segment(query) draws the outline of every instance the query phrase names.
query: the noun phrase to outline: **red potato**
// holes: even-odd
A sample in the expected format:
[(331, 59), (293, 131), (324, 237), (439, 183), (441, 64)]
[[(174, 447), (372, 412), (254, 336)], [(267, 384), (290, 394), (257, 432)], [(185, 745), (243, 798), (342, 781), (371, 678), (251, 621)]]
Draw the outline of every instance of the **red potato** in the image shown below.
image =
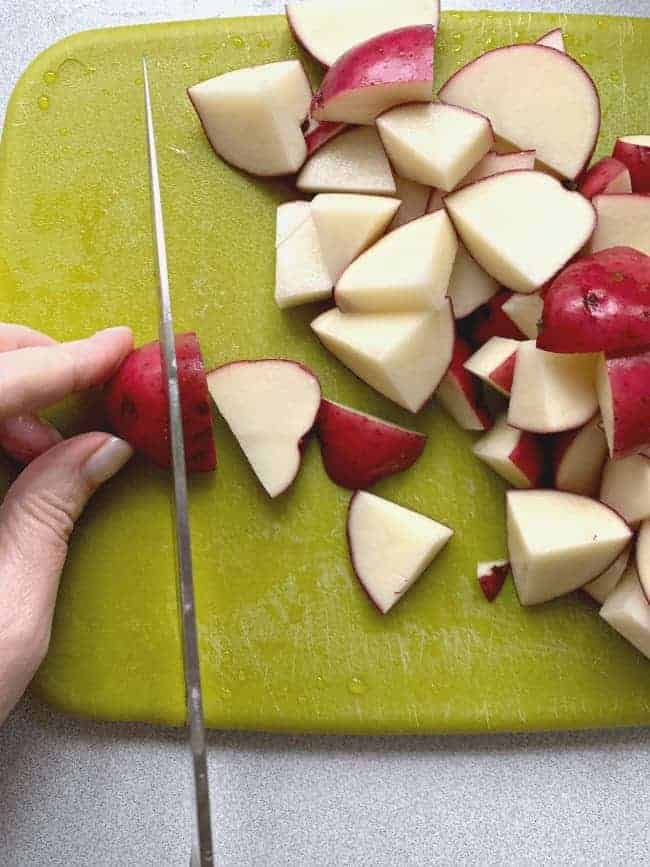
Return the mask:
[(378, 497), (365, 491), (356, 491), (351, 499), (348, 513), (347, 534), (351, 564), (357, 578), (370, 599), (382, 614), (386, 614), (399, 600), (420, 576), (453, 535), (453, 530), (423, 515)]
[(597, 497), (603, 468), (608, 452), (607, 442), (600, 417), (596, 417), (581, 428), (564, 432), (554, 436), (551, 449), (553, 476), (553, 485), (556, 489), (592, 497)]
[(344, 123), (322, 122), (320, 123), (310, 119), (310, 124), (304, 135), (307, 148), (307, 157), (311, 156), (317, 150), (341, 132), (348, 126)]
[(647, 602), (650, 604), (650, 520), (646, 520), (641, 525), (638, 533), (636, 549), (636, 565), (642, 589)]
[(286, 12), (289, 25), (297, 41), (317, 60), (325, 66), (330, 66), (349, 49), (371, 38), (395, 29), (416, 25), (429, 25), (437, 28), (440, 13), (438, 0), (400, 0), (399, 4), (391, 0), (301, 0), (293, 1), (286, 4)]
[[(503, 154), (492, 151), (486, 154), (458, 184), (455, 189), (457, 190), (477, 181), (506, 171), (534, 169), (536, 152), (531, 150)], [(444, 207), (443, 200), (446, 193), (442, 190), (433, 188), (431, 192), (427, 206), (427, 212), (434, 212)]]
[(209, 142), (215, 152), (226, 162), (241, 169), (260, 176), (277, 176), (295, 173), (305, 162), (307, 151), (302, 126), (308, 115), (312, 94), (310, 83), (300, 62), (293, 60), (233, 70), (190, 87), (187, 92)]
[(518, 350), (523, 342), (505, 338), (493, 337), (478, 350), (465, 362), (464, 367), (470, 372), (508, 398), (512, 387)]
[(578, 191), (587, 198), (591, 199), (596, 195), (602, 194), (631, 193), (632, 189), (630, 174), (625, 164), (617, 159), (606, 157), (597, 162), (586, 172), (579, 185)]
[(556, 28), (543, 35), (540, 39), (536, 40), (536, 44), (546, 46), (565, 53), (565, 48), (563, 34), (561, 28)]
[(506, 494), (508, 546), (513, 577), (521, 605), (539, 604), (582, 587), (602, 574), (631, 542), (632, 531), (613, 510), (595, 500), (570, 493), (547, 490), (511, 491)]
[(567, 354), (546, 352), (537, 348), (533, 339), (519, 344), (508, 410), (508, 423), (513, 427), (539, 434), (553, 434), (581, 427), (597, 414), (598, 402), (595, 383), (598, 354)]
[(541, 439), (535, 435), (509, 426), (505, 416), (501, 416), (490, 431), (478, 440), (473, 447), (474, 454), (514, 487), (524, 489), (539, 487), (545, 471), (545, 456)]
[(437, 388), (435, 395), (437, 400), (462, 429), (476, 431), (487, 431), (492, 425), (491, 415), (485, 405), (480, 382), (464, 366), (465, 362), (470, 358), (472, 353), (469, 344), (457, 335), (454, 345), (454, 352), (450, 367)]
[(503, 306), (514, 294), (508, 290), (502, 290), (492, 297), (489, 301), (474, 312), (468, 325), (472, 344), (477, 348), (483, 345), (493, 337), (499, 337), (523, 341), (526, 337), (509, 316), (502, 311)]
[(311, 193), (320, 192), (395, 195), (396, 187), (392, 171), (377, 131), (371, 127), (357, 127), (344, 130), (320, 146), (306, 162), (296, 179), (296, 187), (303, 192)]
[(430, 102), (432, 98), (434, 47), (436, 30), (427, 25), (401, 28), (374, 37), (350, 49), (328, 70), (319, 89), (312, 99), (311, 116), (316, 120), (371, 125), (379, 115), (393, 106), (407, 102)]
[(541, 329), (537, 339), (537, 347), (548, 351), (564, 353), (585, 353), (602, 351), (618, 354), (631, 354), (650, 348), (650, 257), (630, 247), (612, 247), (578, 260), (566, 267), (555, 279), (545, 294)]
[(426, 435), (406, 429), (375, 417), (328, 400), (322, 399), (316, 422), (317, 435), (320, 441), (323, 461), (327, 474), (337, 485), (354, 490), (366, 489), (382, 478), (407, 469), (418, 460), (426, 444)]
[(650, 352), (625, 357), (617, 357), (609, 358), (603, 355), (598, 365), (597, 380), (598, 398), (611, 458), (620, 458), (650, 447)]
[(471, 256), (463, 245), (459, 243), (448, 286), (447, 294), (452, 304), (455, 319), (463, 319), (480, 308), (499, 292), (500, 287), (498, 283), (484, 271)]
[(613, 152), (613, 157), (626, 165), (630, 174), (633, 193), (650, 193), (650, 135), (640, 135), (638, 136), (628, 136), (617, 139)]
[(221, 416), (231, 430), (256, 477), (271, 499), (284, 493), (296, 479), (310, 432), (314, 426), (321, 400), (320, 382), (310, 369), (296, 361), (269, 358), (230, 362), (209, 372), (207, 376), (208, 390)]
[(440, 90), (439, 97), (442, 101), (474, 110), (490, 118), (496, 136), (505, 143), (519, 149), (536, 149), (538, 161), (560, 176), (569, 179), (578, 177), (591, 158), (597, 139), (600, 126), (600, 104), (596, 87), (585, 69), (569, 56), (546, 46), (519, 44), (488, 51), (459, 69)]
[(488, 602), (492, 602), (499, 594), (504, 584), (510, 569), (510, 563), (506, 560), (486, 562), (479, 562), (477, 565), (477, 578), (482, 591)]
[(611, 194), (595, 196), (592, 201), (597, 217), (596, 225), (586, 250), (591, 253), (617, 246), (631, 247), (650, 256), (650, 194)]
[(427, 205), (431, 192), (429, 187), (396, 175), (395, 179), (396, 189), (396, 198), (400, 200), (401, 204), (389, 228), (389, 232), (425, 215)]
[[(114, 433), (124, 439), (136, 450), (163, 468), (170, 468), (171, 461), (168, 398), (163, 370), (163, 362), (160, 343), (156, 341), (136, 349), (125, 360), (106, 386), (105, 403), (108, 422)], [(176, 344), (187, 469), (191, 472), (209, 472), (217, 469), (210, 401), (200, 348), (195, 333), (176, 335)]]
[[(568, 191), (558, 179), (542, 171), (516, 170), (493, 175), (457, 190), (444, 198), (444, 205), (463, 244), (482, 267), (505, 288), (525, 294), (537, 292), (557, 274), (585, 245), (594, 231), (597, 216), (593, 205), (577, 192)], [(559, 52), (541, 47), (541, 51), (563, 57)]]
[(461, 108), (440, 103), (422, 102), (397, 106), (378, 117), (376, 121), (378, 131), (391, 163), (398, 174), (422, 184), (450, 192), (490, 150), (494, 143), (494, 135), (488, 119), (474, 112)]
[(617, 586), (628, 566), (630, 559), (632, 546), (628, 546), (610, 566), (594, 580), (583, 586), (582, 590), (602, 605)]
[(458, 185), (456, 190), (475, 182), (506, 171), (534, 169), (536, 153), (534, 149), (503, 154), (490, 152), (466, 175)]
[(620, 459), (608, 459), (603, 470), (599, 499), (615, 511), (633, 528), (650, 517), (650, 459), (640, 454), (634, 454)]
[(543, 307), (543, 298), (541, 292), (525, 295), (517, 292), (503, 304), (502, 311), (528, 339), (536, 339), (538, 332), (538, 325), (541, 318)]

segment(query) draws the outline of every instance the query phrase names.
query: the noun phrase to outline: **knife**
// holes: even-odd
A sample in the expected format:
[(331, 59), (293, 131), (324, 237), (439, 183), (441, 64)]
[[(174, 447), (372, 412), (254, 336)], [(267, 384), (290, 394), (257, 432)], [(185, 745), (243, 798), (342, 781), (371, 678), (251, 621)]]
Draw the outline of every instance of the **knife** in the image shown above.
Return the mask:
[(169, 422), (171, 445), (175, 516), (177, 569), (189, 740), (192, 755), (195, 795), (196, 825), (195, 849), (192, 854), (191, 864), (200, 867), (213, 867), (213, 850), (205, 732), (196, 618), (190, 529), (188, 507), (188, 490), (177, 361), (171, 304), (165, 235), (156, 144), (147, 63), (143, 56), (142, 60), (147, 141), (150, 181), (153, 237), (159, 289), (160, 321), (159, 333), (164, 363), (169, 403)]

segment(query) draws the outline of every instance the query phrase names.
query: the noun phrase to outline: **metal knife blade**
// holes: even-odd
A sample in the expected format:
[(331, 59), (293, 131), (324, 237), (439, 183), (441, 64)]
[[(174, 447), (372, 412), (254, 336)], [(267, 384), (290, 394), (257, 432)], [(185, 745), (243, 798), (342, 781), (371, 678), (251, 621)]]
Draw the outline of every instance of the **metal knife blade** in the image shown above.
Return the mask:
[(169, 402), (169, 416), (173, 477), (179, 598), (184, 660), (184, 670), (190, 745), (192, 754), (195, 790), (196, 824), (198, 847), (195, 862), (202, 867), (213, 867), (213, 850), (205, 732), (196, 619), (190, 527), (189, 522), (187, 477), (177, 361), (170, 293), (167, 256), (156, 143), (147, 64), (144, 56), (142, 60), (147, 141), (151, 194), (152, 223), (155, 255), (159, 286), (160, 322), (160, 341), (163, 353)]

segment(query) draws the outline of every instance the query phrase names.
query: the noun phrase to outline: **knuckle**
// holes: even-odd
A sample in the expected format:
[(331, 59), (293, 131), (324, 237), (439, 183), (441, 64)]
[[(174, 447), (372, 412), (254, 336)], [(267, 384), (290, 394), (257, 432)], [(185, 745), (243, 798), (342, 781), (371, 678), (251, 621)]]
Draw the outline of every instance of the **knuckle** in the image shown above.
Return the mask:
[(25, 492), (23, 496), (15, 500), (13, 506), (15, 513), (14, 518), (41, 537), (45, 534), (49, 537), (49, 541), (57, 547), (66, 547), (74, 525), (74, 512), (73, 505), (58, 493), (46, 490), (41, 490), (37, 492)]

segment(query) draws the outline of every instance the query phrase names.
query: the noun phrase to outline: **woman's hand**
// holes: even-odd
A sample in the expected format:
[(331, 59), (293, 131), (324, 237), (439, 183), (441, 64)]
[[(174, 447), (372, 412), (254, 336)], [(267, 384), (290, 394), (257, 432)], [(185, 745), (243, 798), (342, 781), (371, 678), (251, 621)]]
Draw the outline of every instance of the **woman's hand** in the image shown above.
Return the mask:
[(89, 433), (63, 442), (58, 432), (34, 414), (70, 394), (104, 383), (132, 349), (133, 337), (128, 327), (105, 330), (88, 339), (62, 344), (23, 326), (0, 324), (0, 448), (21, 462), (31, 462), (10, 489), (0, 509), (0, 724), (18, 701), (46, 653), (61, 570), (65, 561), (69, 536), (88, 499), (101, 484), (115, 474), (128, 460), (133, 452), (126, 443), (105, 433)]

